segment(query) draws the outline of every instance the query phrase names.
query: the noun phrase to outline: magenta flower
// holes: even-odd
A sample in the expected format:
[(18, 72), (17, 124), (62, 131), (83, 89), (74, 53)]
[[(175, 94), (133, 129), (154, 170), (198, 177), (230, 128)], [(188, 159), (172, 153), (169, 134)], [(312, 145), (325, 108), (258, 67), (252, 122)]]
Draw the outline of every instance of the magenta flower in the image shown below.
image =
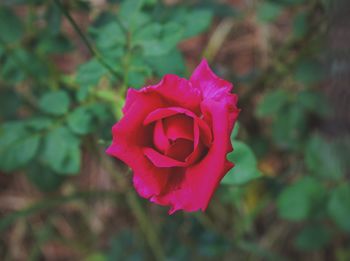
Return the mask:
[(139, 195), (161, 205), (170, 206), (169, 214), (179, 210), (190, 211), (205, 210), (215, 190), (224, 176), (234, 165), (226, 159), (227, 154), (232, 151), (230, 135), (239, 112), (237, 108), (237, 95), (231, 94), (232, 84), (216, 76), (211, 70), (204, 59), (193, 73), (189, 80), (181, 78), (175, 75), (165, 75), (159, 84), (145, 87), (140, 90), (129, 89), (123, 111), (124, 117), (112, 127), (113, 141), (111, 146), (107, 149), (107, 153), (125, 162), (133, 171), (133, 184)]

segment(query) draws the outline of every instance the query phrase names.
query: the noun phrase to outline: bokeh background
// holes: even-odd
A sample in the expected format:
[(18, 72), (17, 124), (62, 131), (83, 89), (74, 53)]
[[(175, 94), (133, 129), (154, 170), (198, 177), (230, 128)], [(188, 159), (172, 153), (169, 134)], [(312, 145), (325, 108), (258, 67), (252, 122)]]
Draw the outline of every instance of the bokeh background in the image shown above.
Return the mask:
[[(0, 260), (81, 260), (92, 261), (115, 260), (306, 260), (314, 261), (331, 260), (350, 261), (350, 185), (349, 181), (350, 143), (349, 133), (350, 127), (350, 2), (345, 0), (127, 0), (1, 0), (0, 6)], [(204, 56), (217, 74), (235, 84), (234, 92), (239, 95), (239, 106), (242, 110), (232, 138), (235, 151), (229, 157), (237, 166), (224, 179), (205, 213), (184, 213), (180, 211), (168, 217), (166, 208), (155, 205), (137, 196), (131, 186), (131, 175), (122, 163), (105, 155), (104, 151), (111, 140), (111, 127), (120, 118), (126, 87), (138, 88), (155, 83), (165, 74), (174, 73), (187, 78)]]

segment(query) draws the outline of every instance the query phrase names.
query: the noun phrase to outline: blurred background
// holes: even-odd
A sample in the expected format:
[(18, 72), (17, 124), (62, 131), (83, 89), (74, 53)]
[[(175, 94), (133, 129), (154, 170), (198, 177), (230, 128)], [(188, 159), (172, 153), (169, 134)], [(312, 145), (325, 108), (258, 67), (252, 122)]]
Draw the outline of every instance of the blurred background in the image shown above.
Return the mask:
[[(127, 0), (0, 0), (0, 260), (81, 260), (92, 261), (115, 260), (307, 260), (313, 261), (332, 260), (343, 261), (350, 260), (350, 188), (349, 178), (350, 156), (350, 49), (350, 2), (345, 0)], [(221, 77), (233, 82), (242, 111), (232, 136), (235, 151), (228, 157), (237, 165), (224, 179), (205, 213), (176, 213), (168, 217), (167, 208), (155, 205), (137, 196), (131, 184), (131, 175), (122, 163), (105, 155), (104, 151), (111, 141), (111, 127), (120, 118), (126, 87), (138, 88), (158, 82), (164, 74), (174, 73), (187, 78), (202, 58), (206, 57), (214, 71)]]

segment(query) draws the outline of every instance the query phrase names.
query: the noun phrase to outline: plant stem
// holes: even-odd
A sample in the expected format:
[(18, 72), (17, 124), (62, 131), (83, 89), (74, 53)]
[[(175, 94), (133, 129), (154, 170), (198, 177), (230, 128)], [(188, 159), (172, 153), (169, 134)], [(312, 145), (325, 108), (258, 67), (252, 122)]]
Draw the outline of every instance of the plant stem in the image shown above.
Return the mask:
[(113, 162), (107, 159), (105, 155), (101, 155), (102, 164), (108, 173), (110, 173), (116, 182), (122, 187), (126, 189), (125, 195), (128, 204), (139, 225), (140, 228), (145, 237), (154, 256), (155, 260), (160, 261), (165, 260), (165, 255), (163, 251), (162, 245), (156, 232), (157, 231), (154, 225), (148, 217), (140, 203), (138, 198), (135, 192), (132, 188), (129, 183), (126, 179), (122, 174), (117, 172)]
[(75, 31), (79, 36), (86, 46), (91, 54), (92, 55), (97, 59), (99, 63), (105, 67), (110, 73), (118, 78), (119, 78), (119, 74), (106, 62), (96, 48), (92, 45), (88, 39), (81, 30), (67, 9), (66, 10), (60, 1), (61, 0), (54, 0), (55, 3), (67, 19)]

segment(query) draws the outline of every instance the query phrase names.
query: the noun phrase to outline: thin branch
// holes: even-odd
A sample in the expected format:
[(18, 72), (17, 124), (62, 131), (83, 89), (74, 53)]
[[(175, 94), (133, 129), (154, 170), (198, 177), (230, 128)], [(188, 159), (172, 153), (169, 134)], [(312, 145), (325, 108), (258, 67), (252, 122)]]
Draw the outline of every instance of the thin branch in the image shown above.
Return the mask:
[(162, 244), (161, 242), (156, 231), (157, 231), (154, 225), (147, 215), (144, 209), (141, 205), (139, 200), (135, 192), (128, 182), (126, 178), (122, 174), (117, 172), (115, 167), (112, 161), (108, 159), (103, 155), (101, 155), (101, 162), (106, 171), (111, 174), (116, 183), (120, 185), (126, 190), (125, 193), (126, 199), (129, 206), (138, 223), (139, 226), (146, 239), (151, 250), (154, 256), (155, 260), (162, 261), (166, 259), (165, 252), (164, 254)]
[(105, 61), (98, 51), (91, 43), (79, 27), (73, 18), (70, 14), (68, 10), (64, 7), (60, 1), (61, 0), (54, 0), (55, 3), (67, 19), (75, 31), (79, 36), (88, 49), (91, 54), (92, 55), (97, 59), (99, 63), (105, 67), (111, 74), (117, 76), (115, 77), (119, 78), (119, 74)]

